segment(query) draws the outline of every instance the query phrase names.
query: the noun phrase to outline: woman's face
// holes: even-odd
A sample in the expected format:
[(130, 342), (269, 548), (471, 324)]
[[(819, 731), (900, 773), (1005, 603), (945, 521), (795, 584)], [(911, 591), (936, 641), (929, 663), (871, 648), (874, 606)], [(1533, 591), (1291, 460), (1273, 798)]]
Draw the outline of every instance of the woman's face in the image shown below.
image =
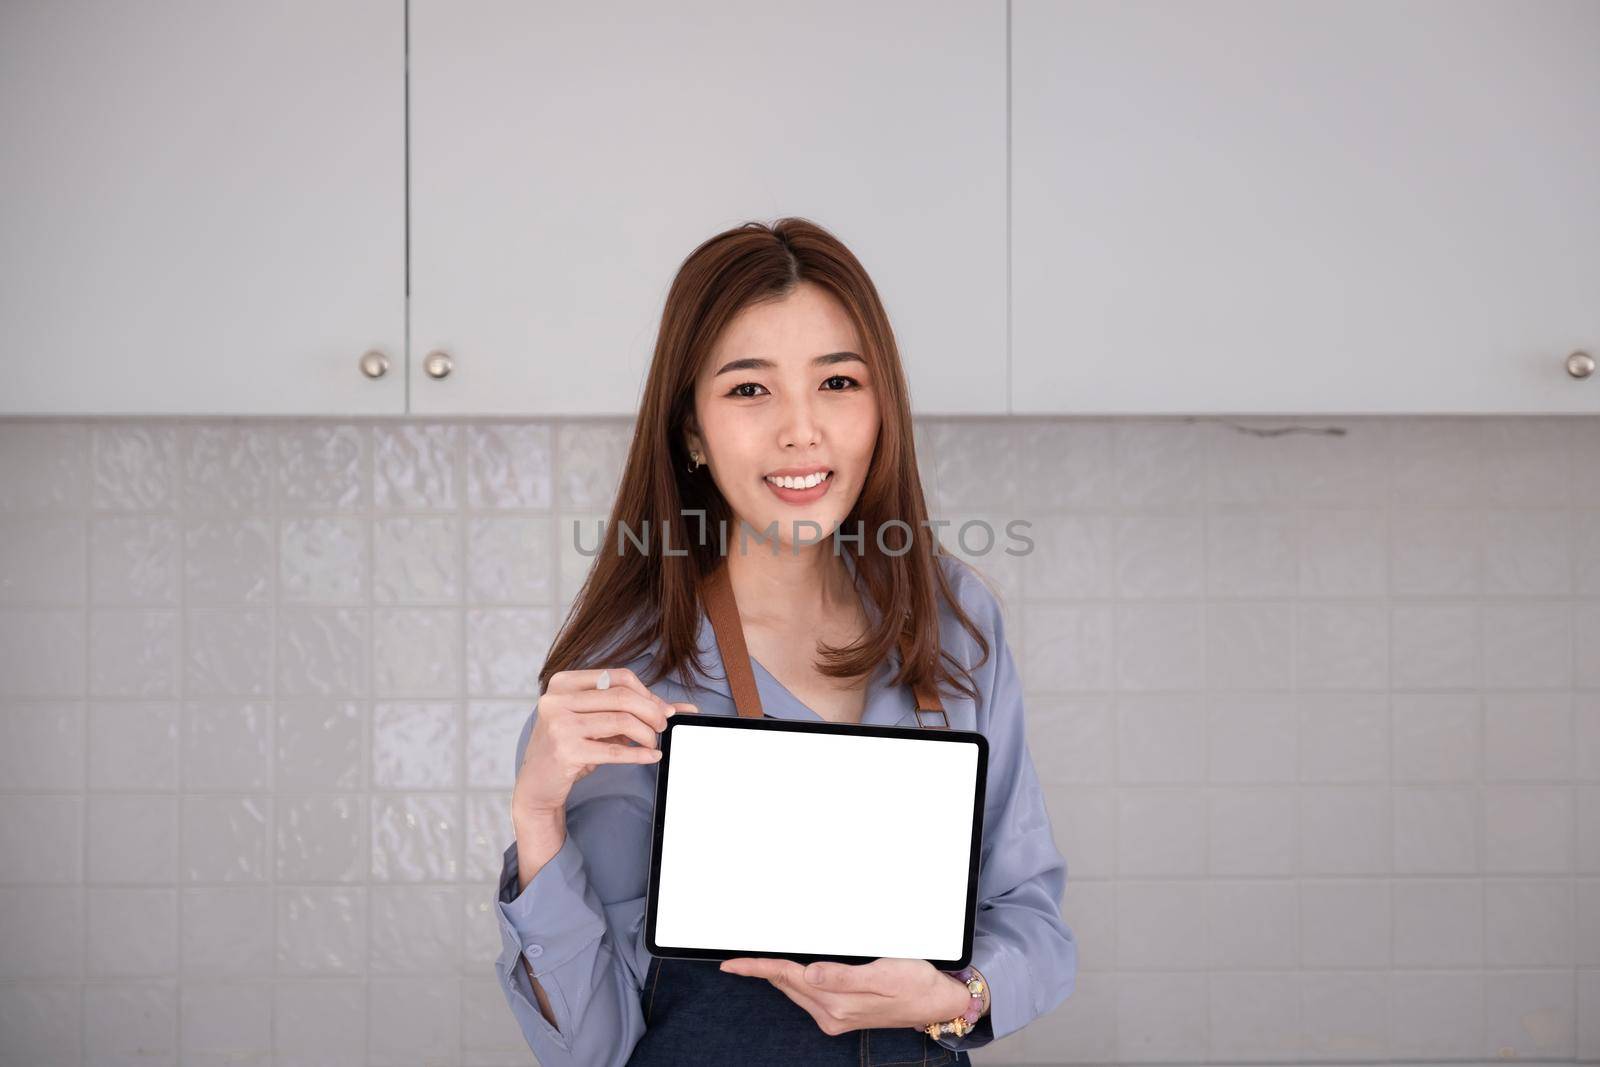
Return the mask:
[[(872, 458), (879, 427), (878, 407), (859, 336), (842, 304), (819, 286), (804, 282), (782, 301), (749, 306), (729, 322), (695, 384), (695, 416), (686, 439), (689, 449), (701, 452), (700, 477), (711, 477), (737, 517), (763, 536), (774, 521), (781, 546), (828, 537), (845, 518), (861, 492)], [(728, 550), (738, 551), (738, 528), (728, 530)], [(812, 520), (818, 527), (796, 526), (797, 520)], [(773, 479), (787, 474), (788, 487)]]

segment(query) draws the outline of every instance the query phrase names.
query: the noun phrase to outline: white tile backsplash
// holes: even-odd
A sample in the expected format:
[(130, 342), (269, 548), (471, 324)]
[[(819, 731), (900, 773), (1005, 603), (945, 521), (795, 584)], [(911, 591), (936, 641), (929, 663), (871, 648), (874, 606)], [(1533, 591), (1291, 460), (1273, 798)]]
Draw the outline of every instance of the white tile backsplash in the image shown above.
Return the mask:
[[(1081, 946), (1078, 987), (1061, 1008), (972, 1057), (979, 1064), (1600, 1060), (1600, 462), (1600, 417), (1253, 419), (923, 419), (915, 426), (924, 488), (947, 545), (978, 565), (1002, 599), (1008, 638), (1028, 687), (1029, 741), (1070, 878), (1062, 909)], [(0, 1062), (13, 1063), (531, 1064), (490, 970), (499, 947), (491, 901), (508, 830), (514, 742), (531, 706), (544, 653), (588, 569), (572, 533), (591, 546), (633, 442), (627, 420), (0, 420)], [(1033, 551), (1006, 556), (1010, 521), (1024, 520)]]

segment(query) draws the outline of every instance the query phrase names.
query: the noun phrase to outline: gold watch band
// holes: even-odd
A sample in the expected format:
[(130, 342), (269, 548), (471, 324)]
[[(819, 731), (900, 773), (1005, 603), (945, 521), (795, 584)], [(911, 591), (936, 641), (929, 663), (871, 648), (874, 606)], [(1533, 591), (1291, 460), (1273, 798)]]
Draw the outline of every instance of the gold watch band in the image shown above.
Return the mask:
[[(976, 1024), (968, 1024), (964, 1012), (951, 1019), (933, 1022), (922, 1029), (931, 1038), (936, 1039), (946, 1032), (958, 1037), (969, 1032)], [(973, 968), (974, 976), (965, 983), (970, 996), (975, 995), (982, 997), (982, 1005), (978, 1018), (981, 1019), (987, 1013), (989, 1005), (988, 987), (980, 972)]]

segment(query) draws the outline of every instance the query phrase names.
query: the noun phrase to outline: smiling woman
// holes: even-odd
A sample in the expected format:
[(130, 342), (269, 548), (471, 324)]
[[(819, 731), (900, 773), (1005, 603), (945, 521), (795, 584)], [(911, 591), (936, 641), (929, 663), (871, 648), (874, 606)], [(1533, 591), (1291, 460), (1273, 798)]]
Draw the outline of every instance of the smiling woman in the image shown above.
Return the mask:
[[(540, 672), (542, 693), (517, 742), (512, 844), (506, 849), (497, 905), (504, 949), (496, 973), (525, 1038), (544, 1066), (967, 1063), (970, 1049), (1020, 1029), (1071, 994), (1077, 967), (1076, 941), (1058, 912), (1067, 868), (1055, 845), (1026, 738), (1020, 685), (997, 600), (973, 569), (945, 551), (932, 535), (914, 453), (906, 379), (877, 291), (854, 256), (831, 234), (802, 218), (741, 225), (700, 245), (682, 265), (668, 294), (639, 417), (602, 548)], [(768, 959), (708, 960), (652, 957), (643, 936), (659, 734), (672, 713), (753, 714), (927, 728), (921, 708), (937, 708), (945, 726), (983, 732), (990, 744), (971, 967), (956, 975), (923, 959), (884, 958), (860, 965)], [(821, 908), (852, 906), (846, 886)], [(905, 871), (905, 893), (916, 892), (919, 870)], [(634, 539), (646, 529), (663, 529), (662, 540)], [(723, 606), (713, 627), (707, 596)]]

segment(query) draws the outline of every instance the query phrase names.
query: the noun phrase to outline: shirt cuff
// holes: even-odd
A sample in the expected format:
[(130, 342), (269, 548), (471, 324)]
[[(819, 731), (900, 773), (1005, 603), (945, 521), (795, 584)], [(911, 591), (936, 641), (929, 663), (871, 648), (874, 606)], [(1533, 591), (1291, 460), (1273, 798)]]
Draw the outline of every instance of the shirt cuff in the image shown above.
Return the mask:
[(536, 978), (572, 959), (590, 945), (600, 940), (606, 927), (603, 916), (596, 913), (586, 896), (589, 889), (582, 853), (569, 833), (558, 851), (518, 894), (519, 863), (515, 841), (505, 850), (497, 900), (503, 945), (510, 957), (526, 957)]

